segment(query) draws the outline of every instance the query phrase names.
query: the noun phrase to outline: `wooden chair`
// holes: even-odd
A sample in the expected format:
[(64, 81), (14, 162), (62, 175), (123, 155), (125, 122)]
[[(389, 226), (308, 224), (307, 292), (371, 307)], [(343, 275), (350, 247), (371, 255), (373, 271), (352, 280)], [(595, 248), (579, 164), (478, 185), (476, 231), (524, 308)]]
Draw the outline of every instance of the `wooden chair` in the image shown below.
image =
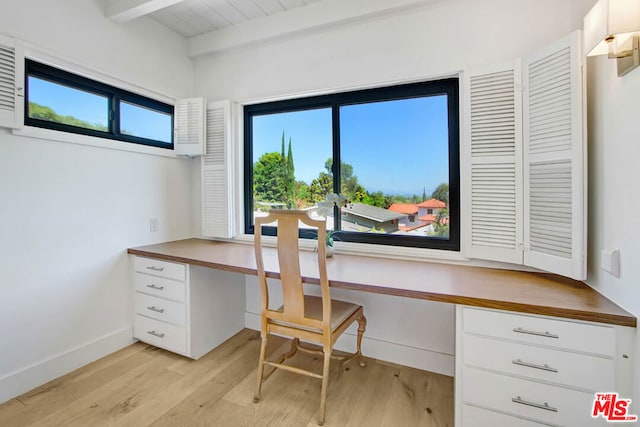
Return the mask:
[[(356, 353), (340, 358), (345, 363), (354, 358), (358, 358), (360, 366), (365, 367), (366, 363), (361, 352), (361, 341), (366, 328), (366, 319), (363, 312), (363, 307), (355, 304), (331, 299), (326, 267), (326, 221), (311, 219), (305, 211), (287, 210), (271, 210), (267, 217), (255, 218), (254, 243), (258, 275), (261, 291), (261, 345), (256, 392), (254, 398), (254, 402), (259, 402), (262, 384), (275, 370), (264, 376), (264, 365), (322, 379), (318, 425), (323, 425), (325, 416), (326, 399), (330, 362), (333, 346), (339, 336), (354, 322), (358, 321), (357, 349)], [(318, 228), (318, 240), (317, 263), (322, 297), (304, 295), (300, 266), (298, 235), (299, 223)], [(271, 223), (277, 220), (277, 256), (284, 304), (278, 309), (269, 309), (269, 296), (263, 259), (262, 240), (262, 225)], [(285, 360), (291, 358), (299, 350), (323, 355), (324, 362), (321, 374), (284, 364)], [(292, 337), (291, 349), (288, 353), (273, 361), (266, 361), (267, 340), (270, 333)], [(300, 340), (319, 344), (323, 350), (314, 349), (301, 343)]]

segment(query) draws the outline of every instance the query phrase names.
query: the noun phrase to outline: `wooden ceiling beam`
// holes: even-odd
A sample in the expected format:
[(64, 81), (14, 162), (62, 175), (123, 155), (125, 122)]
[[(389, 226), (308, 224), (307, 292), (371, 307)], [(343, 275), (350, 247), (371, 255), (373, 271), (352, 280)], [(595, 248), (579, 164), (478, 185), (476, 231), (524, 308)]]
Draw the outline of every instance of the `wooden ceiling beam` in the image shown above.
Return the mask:
[(444, 2), (448, 0), (324, 0), (313, 2), (303, 7), (299, 7), (257, 19), (189, 38), (188, 43), (190, 57), (223, 51), (270, 40), (344, 24), (374, 17), (404, 12), (411, 10)]
[(185, 0), (108, 0), (106, 4), (106, 14), (107, 18), (120, 23), (126, 22), (176, 4), (183, 2)]

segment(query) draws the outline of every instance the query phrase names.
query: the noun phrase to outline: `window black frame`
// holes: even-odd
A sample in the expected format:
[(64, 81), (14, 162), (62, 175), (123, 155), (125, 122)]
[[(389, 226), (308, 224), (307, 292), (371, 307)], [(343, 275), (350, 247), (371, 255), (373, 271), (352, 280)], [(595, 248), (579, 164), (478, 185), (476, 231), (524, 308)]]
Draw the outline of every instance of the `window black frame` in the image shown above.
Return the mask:
[[(25, 94), (24, 125), (83, 135), (92, 136), (137, 144), (174, 150), (174, 135), (172, 131), (170, 143), (162, 141), (120, 133), (120, 102), (126, 102), (158, 112), (170, 115), (172, 129), (174, 125), (174, 106), (91, 79), (26, 58), (25, 63)], [(108, 101), (108, 131), (102, 131), (29, 117), (29, 76), (45, 80), (79, 90), (106, 97)]]
[[(366, 243), (456, 251), (460, 251), (460, 137), (459, 78), (449, 78), (445, 79), (354, 91), (249, 105), (244, 106), (244, 200), (245, 234), (255, 233), (253, 222), (253, 117), (257, 116), (325, 108), (332, 108), (332, 129), (334, 192), (339, 194), (340, 188), (339, 178), (340, 174), (340, 134), (339, 111), (342, 106), (416, 98), (428, 96), (447, 95), (449, 143), (449, 238), (439, 237), (389, 235), (385, 234), (339, 231), (335, 232), (336, 240), (348, 242)], [(301, 229), (300, 238), (314, 238), (316, 234)], [(276, 227), (263, 227), (263, 234), (276, 235)], [(336, 222), (340, 224), (340, 216), (336, 213)]]

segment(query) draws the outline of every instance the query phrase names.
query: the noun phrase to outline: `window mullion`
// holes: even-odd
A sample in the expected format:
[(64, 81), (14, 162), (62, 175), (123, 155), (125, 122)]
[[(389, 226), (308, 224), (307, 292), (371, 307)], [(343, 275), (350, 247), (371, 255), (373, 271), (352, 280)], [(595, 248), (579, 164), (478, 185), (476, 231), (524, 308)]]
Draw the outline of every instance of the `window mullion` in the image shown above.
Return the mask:
[(109, 97), (110, 108), (109, 106), (109, 127), (110, 133), (116, 136), (120, 135), (120, 122), (119, 103), (119, 99), (115, 94)]
[[(335, 102), (332, 105), (332, 128), (333, 150), (333, 162), (332, 166), (333, 186), (334, 193), (340, 194), (341, 190), (341, 166), (340, 143), (340, 105)], [(339, 208), (334, 205), (334, 230), (341, 230), (341, 217)]]

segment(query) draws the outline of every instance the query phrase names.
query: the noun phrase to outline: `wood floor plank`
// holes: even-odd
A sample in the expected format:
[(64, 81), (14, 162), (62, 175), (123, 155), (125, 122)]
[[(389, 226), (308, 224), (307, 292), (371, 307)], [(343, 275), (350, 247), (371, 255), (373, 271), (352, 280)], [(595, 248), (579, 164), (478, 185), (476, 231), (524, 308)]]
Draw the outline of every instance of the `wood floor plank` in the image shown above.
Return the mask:
[[(394, 374), (394, 379), (389, 397), (390, 407), (394, 409), (387, 411), (382, 421), (382, 425), (391, 425), (396, 422), (400, 425), (441, 426), (452, 426), (454, 413), (453, 396), (448, 390), (452, 390), (453, 384), (451, 378), (433, 373), (419, 375), (420, 371), (407, 367), (400, 367)], [(443, 382), (450, 378), (451, 382), (447, 387), (443, 387)], [(452, 402), (448, 406), (446, 402)]]
[(24, 394), (16, 398), (25, 405), (14, 410), (8, 410), (4, 405), (0, 405), (0, 413), (4, 413), (3, 422), (9, 425), (28, 425), (44, 418), (95, 390), (129, 373), (134, 367), (143, 365), (153, 360), (158, 349), (147, 344), (137, 343), (114, 354), (72, 372)]
[[(196, 361), (140, 343), (133, 345), (22, 395), (0, 405), (0, 423), (1, 427), (83, 426), (144, 427), (148, 426), (193, 427), (258, 427), (317, 426), (320, 395), (320, 380), (278, 370), (264, 383), (261, 402), (252, 403), (260, 343), (259, 333), (245, 329)], [(453, 426), (453, 378), (372, 359), (367, 359), (369, 365), (363, 369), (354, 361), (343, 367), (339, 361), (332, 361), (327, 401), (325, 427), (364, 426)], [(299, 353), (287, 363), (319, 372), (322, 367), (319, 356)], [(288, 351), (290, 342), (278, 337), (272, 337), (269, 342), (269, 354)]]
[[(317, 419), (320, 397), (321, 380), (281, 370), (277, 370), (263, 385), (262, 395), (254, 416), (255, 421), (260, 420), (264, 425), (290, 427), (307, 425), (310, 420)], [(322, 360), (316, 356), (301, 354), (291, 359), (289, 363), (295, 366), (301, 366), (315, 372), (322, 372)], [(305, 363), (300, 363), (301, 359)]]
[[(373, 371), (371, 367), (378, 362), (374, 359), (366, 358), (367, 362), (367, 367), (361, 368), (355, 360), (344, 366), (338, 362), (332, 362), (332, 370), (329, 382), (325, 427), (332, 427), (345, 426), (359, 401), (368, 381), (371, 376)], [(312, 419), (308, 425), (310, 427), (317, 426), (317, 419)]]
[[(144, 343), (139, 342), (126, 347), (108, 358), (102, 358), (73, 371), (72, 372), (33, 389), (17, 397), (17, 399), (26, 404), (31, 405), (43, 399), (48, 399), (50, 394), (57, 394), (64, 393), (64, 390), (77, 386), (79, 382), (100, 372), (104, 372), (105, 369), (113, 366), (135, 354), (145, 351), (154, 351), (154, 348)], [(108, 374), (112, 376), (116, 374), (112, 369)], [(147, 355), (142, 357), (148, 357)]]
[[(390, 405), (388, 397), (397, 369), (390, 366), (375, 362), (369, 364), (365, 369), (367, 374), (363, 384), (354, 391), (356, 398), (353, 402), (353, 406), (349, 413), (342, 412), (341, 416), (331, 419), (332, 425), (359, 426), (363, 425), (372, 426), (380, 426)], [(355, 370), (354, 366), (349, 372)]]
[[(223, 396), (224, 399), (242, 407), (247, 407), (253, 404), (253, 399), (255, 392), (257, 377), (257, 370), (258, 358), (256, 358), (256, 366), (244, 379)], [(270, 355), (269, 360), (274, 360), (290, 350), (290, 341), (279, 337), (274, 337), (269, 340), (267, 354)], [(265, 366), (265, 374), (276, 368)]]
[(113, 426), (133, 426), (148, 425), (154, 422), (168, 412), (171, 408), (197, 391), (202, 386), (228, 368), (235, 360), (235, 356), (246, 350), (249, 342), (259, 339), (258, 334), (253, 331), (245, 330), (230, 339), (198, 360), (184, 358), (166, 368), (174, 373), (177, 365), (182, 367), (178, 370), (184, 375), (179, 380), (168, 386), (163, 388), (156, 394), (143, 402), (116, 422)]
[(151, 424), (155, 427), (168, 426), (166, 427), (191, 426), (201, 422), (199, 418), (249, 373), (253, 370), (257, 363), (260, 344), (259, 340), (248, 341), (246, 346), (234, 354), (234, 361), (224, 370), (200, 386), (197, 390), (174, 406)]
[(120, 418), (151, 397), (161, 389), (178, 380), (182, 376), (165, 368), (180, 356), (164, 351), (156, 351), (151, 360), (132, 369), (128, 373), (93, 391), (87, 390), (87, 394), (68, 405), (61, 408), (50, 415), (32, 424), (33, 427), (50, 426), (91, 426), (95, 427), (113, 424)]

